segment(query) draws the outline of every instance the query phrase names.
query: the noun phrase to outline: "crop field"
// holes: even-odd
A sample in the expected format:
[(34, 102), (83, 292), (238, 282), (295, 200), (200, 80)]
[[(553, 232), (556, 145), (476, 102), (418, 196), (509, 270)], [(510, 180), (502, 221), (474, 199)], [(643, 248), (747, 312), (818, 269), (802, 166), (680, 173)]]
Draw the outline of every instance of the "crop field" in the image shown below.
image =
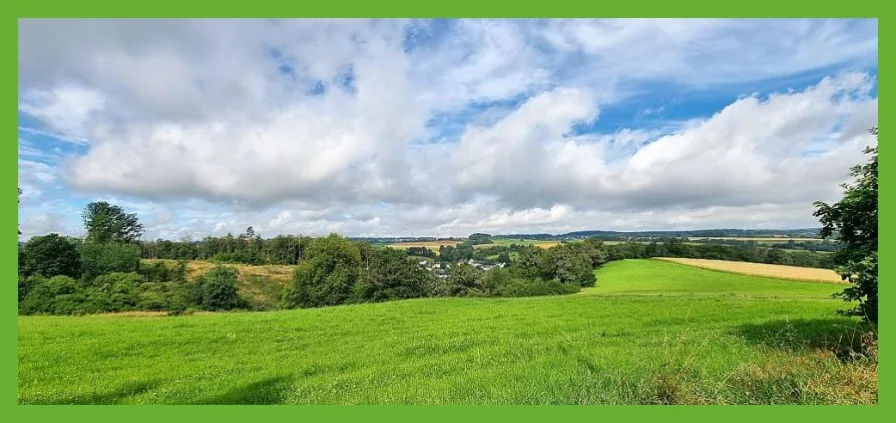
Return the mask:
[(781, 237), (689, 237), (689, 240), (719, 240), (742, 241), (754, 241), (760, 244), (768, 243), (770, 244), (781, 243), (785, 243), (790, 240), (794, 240), (796, 242), (821, 242), (824, 240), (817, 238), (803, 238)]
[(680, 404), (856, 404), (877, 402), (877, 355), (863, 356), (859, 335), (868, 330), (855, 320), (835, 314), (848, 305), (828, 297), (843, 288), (841, 284), (792, 281), (720, 272), (659, 260), (629, 260), (609, 263), (597, 271), (598, 285), (573, 295), (514, 299), (474, 298), (425, 299), (275, 312), (197, 314), (192, 316), (108, 315), (77, 317), (22, 316), (18, 318), (18, 403), (24, 404)]
[(531, 245), (546, 249), (560, 244), (560, 241), (548, 241), (528, 239), (510, 238), (503, 238), (497, 237), (492, 239), (492, 243), (475, 245), (474, 248), (484, 248), (496, 246), (509, 246), (513, 244), (522, 245)]
[(842, 278), (834, 270), (769, 264), (744, 262), (699, 259), (681, 258), (659, 258), (657, 259), (709, 269), (750, 275), (772, 277), (786, 279), (843, 283)]
[(412, 247), (424, 247), (434, 251), (438, 252), (440, 246), (455, 246), (461, 243), (460, 241), (446, 240), (440, 241), (431, 241), (409, 242), (398, 243), (387, 245), (392, 248), (406, 249)]

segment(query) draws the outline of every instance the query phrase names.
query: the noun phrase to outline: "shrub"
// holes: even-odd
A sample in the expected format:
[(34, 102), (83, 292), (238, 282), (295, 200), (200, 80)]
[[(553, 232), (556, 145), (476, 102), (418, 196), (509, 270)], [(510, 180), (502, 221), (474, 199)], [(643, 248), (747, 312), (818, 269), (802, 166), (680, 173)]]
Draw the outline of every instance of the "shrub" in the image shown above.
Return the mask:
[(67, 276), (57, 276), (48, 279), (42, 278), (31, 279), (34, 285), (24, 298), (20, 309), (21, 314), (72, 314), (78, 309), (77, 302), (83, 302), (85, 294), (83, 287), (75, 280)]
[(199, 305), (202, 309), (211, 311), (224, 310), (230, 310), (245, 307), (247, 302), (239, 295), (237, 290), (238, 278), (238, 273), (236, 269), (219, 265), (214, 268), (202, 276), (194, 286), (192, 298), (194, 304)]
[(576, 293), (580, 291), (580, 287), (574, 284), (562, 283), (556, 280), (548, 280), (536, 279), (532, 280), (524, 279), (509, 279), (504, 283), (496, 286), (492, 292), (492, 296), (499, 297), (523, 297), (534, 296), (563, 295)]

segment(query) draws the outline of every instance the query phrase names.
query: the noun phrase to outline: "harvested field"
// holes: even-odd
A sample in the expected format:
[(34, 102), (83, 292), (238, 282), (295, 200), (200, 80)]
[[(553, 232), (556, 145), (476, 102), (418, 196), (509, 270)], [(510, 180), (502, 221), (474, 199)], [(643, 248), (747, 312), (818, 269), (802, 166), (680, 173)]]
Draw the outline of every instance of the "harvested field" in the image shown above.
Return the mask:
[(723, 240), (746, 241), (755, 241), (761, 243), (778, 243), (793, 240), (796, 242), (821, 242), (823, 239), (815, 238), (804, 238), (782, 237), (689, 237), (689, 240)]
[(446, 246), (455, 246), (461, 243), (461, 241), (449, 240), (442, 240), (438, 241), (431, 241), (409, 242), (390, 244), (389, 247), (396, 248), (404, 248), (404, 249), (412, 247), (424, 247), (428, 248), (432, 250), (438, 251), (439, 247), (443, 245)]
[(701, 259), (656, 257), (656, 259), (674, 262), (707, 269), (758, 276), (797, 280), (844, 283), (840, 276), (833, 270), (769, 264)]

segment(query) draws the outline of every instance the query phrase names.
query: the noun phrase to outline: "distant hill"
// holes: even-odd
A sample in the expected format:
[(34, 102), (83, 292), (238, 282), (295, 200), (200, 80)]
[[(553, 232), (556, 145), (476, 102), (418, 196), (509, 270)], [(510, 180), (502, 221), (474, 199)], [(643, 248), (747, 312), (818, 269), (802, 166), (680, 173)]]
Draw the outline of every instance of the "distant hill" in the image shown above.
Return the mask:
[[(553, 240), (560, 241), (596, 237), (608, 240), (617, 240), (621, 241), (630, 240), (661, 239), (675, 237), (704, 237), (708, 238), (723, 237), (764, 238), (779, 237), (785, 239), (818, 238), (820, 229), (816, 228), (800, 228), (796, 229), (767, 230), (761, 229), (711, 229), (684, 231), (615, 231), (597, 230), (577, 231), (561, 234), (550, 234), (546, 233), (532, 234), (492, 234), (492, 238), (515, 238), (531, 240)], [(349, 237), (353, 240), (364, 241), (376, 244), (385, 244), (401, 242), (420, 242), (442, 240), (454, 240), (463, 241), (465, 238), (407, 237)]]

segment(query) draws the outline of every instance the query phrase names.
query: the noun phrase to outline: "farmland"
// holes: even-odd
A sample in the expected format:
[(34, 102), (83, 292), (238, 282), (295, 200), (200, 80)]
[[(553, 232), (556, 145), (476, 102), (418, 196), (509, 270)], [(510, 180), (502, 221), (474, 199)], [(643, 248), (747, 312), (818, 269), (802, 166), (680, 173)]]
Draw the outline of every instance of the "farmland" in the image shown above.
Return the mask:
[(438, 252), (440, 246), (456, 246), (461, 243), (461, 241), (451, 240), (440, 240), (438, 241), (430, 241), (408, 242), (397, 243), (388, 245), (389, 247), (402, 249), (406, 249), (412, 247), (424, 247), (434, 251)]
[(300, 310), (248, 313), (216, 313), (175, 317), (103, 315), (80, 317), (23, 316), (19, 318), (19, 403), (168, 404), (640, 404), (644, 403), (737, 404), (771, 403), (850, 404), (877, 403), (877, 361), (860, 356), (859, 334), (867, 330), (855, 319), (835, 315), (847, 305), (828, 297), (843, 288), (841, 284), (793, 281), (721, 272), (659, 260), (625, 260), (607, 264), (597, 271), (598, 285), (574, 295), (509, 299), (483, 298), (434, 298)]
[(522, 245), (531, 245), (543, 248), (549, 248), (560, 244), (560, 241), (548, 240), (540, 240), (520, 238), (492, 237), (492, 242), (489, 244), (479, 244), (474, 246), (474, 248), (484, 248), (496, 246), (509, 246), (513, 244)]
[(682, 258), (658, 258), (664, 260), (699, 267), (709, 269), (757, 276), (772, 277), (786, 279), (832, 282), (843, 282), (842, 278), (833, 270), (778, 265), (758, 263)]

